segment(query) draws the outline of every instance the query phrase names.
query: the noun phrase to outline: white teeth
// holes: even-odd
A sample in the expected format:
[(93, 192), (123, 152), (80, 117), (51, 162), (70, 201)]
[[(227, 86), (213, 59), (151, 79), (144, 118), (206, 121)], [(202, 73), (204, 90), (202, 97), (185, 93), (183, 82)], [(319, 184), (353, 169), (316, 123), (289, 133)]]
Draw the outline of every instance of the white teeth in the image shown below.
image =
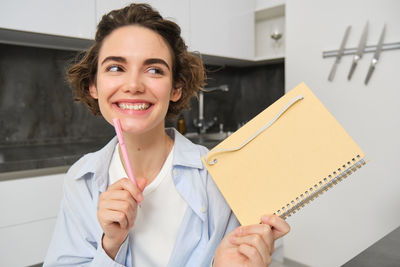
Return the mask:
[(118, 104), (119, 108), (123, 109), (136, 110), (144, 110), (148, 108), (149, 108), (150, 105), (145, 103), (139, 104), (132, 104), (124, 103), (120, 103)]

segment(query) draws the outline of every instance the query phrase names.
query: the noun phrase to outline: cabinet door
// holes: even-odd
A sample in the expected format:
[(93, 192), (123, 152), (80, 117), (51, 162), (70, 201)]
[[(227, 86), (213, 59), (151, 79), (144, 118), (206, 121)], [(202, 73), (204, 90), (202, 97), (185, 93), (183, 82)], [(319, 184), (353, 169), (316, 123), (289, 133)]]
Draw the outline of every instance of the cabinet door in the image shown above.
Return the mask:
[(24, 0), (2, 0), (0, 4), (0, 27), (2, 28), (47, 34), (81, 38), (89, 39), (93, 38), (95, 26), (94, 27), (95, 20), (94, 1), (64, 0), (59, 0), (55, 1), (49, 0), (38, 0), (34, 1)]
[(286, 36), (285, 27), (285, 7), (284, 3), (276, 6), (264, 6), (265, 8), (256, 9), (255, 16), (255, 60), (271, 60), (275, 59), (284, 58), (285, 54), (285, 40)]
[[(158, 10), (163, 17), (171, 20), (177, 23), (181, 27), (182, 35), (187, 45), (191, 44), (190, 43), (189, 22), (189, 0), (167, 0), (169, 1), (161, 0), (143, 0), (142, 3), (147, 3), (151, 5), (154, 9)], [(100, 21), (101, 17), (108, 12), (114, 9), (121, 8), (134, 1), (128, 0), (115, 0), (111, 1), (107, 0), (96, 0), (96, 22)]]
[(177, 23), (181, 28), (181, 35), (185, 41), (188, 46), (190, 46), (190, 31), (189, 27), (190, 23), (190, 2), (187, 0), (170, 0), (166, 1), (164, 0), (145, 0), (142, 2), (147, 2), (160, 12), (162, 16), (171, 20)]
[(62, 189), (64, 174), (57, 174), (53, 175), (34, 177), (28, 177), (25, 179), (9, 180), (0, 182), (0, 249), (1, 253), (0, 262), (0, 266), (28, 266), (43, 262), (53, 233), (56, 221), (57, 215), (60, 209), (60, 204), (62, 197)]
[(205, 0), (201, 1), (195, 0), (190, 0), (191, 50), (198, 51), (203, 54), (242, 59), (254, 59), (254, 15), (255, 1), (229, 0)]

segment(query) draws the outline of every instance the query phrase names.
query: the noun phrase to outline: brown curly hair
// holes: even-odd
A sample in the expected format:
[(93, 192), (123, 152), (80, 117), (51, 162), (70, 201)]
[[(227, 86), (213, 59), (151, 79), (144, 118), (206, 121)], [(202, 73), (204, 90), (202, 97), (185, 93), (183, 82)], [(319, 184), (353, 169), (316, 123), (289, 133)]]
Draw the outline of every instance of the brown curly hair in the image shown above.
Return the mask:
[(205, 85), (205, 73), (202, 61), (200, 57), (188, 52), (186, 44), (180, 35), (181, 31), (180, 27), (175, 23), (164, 18), (148, 4), (131, 4), (121, 9), (114, 10), (103, 16), (97, 27), (94, 44), (84, 54), (80, 56), (81, 59), (67, 70), (67, 79), (74, 92), (75, 100), (83, 102), (93, 114), (97, 115), (101, 114), (99, 109), (98, 100), (93, 98), (90, 94), (88, 85), (96, 83), (96, 76), (98, 65), (98, 55), (104, 39), (113, 31), (118, 28), (129, 25), (138, 25), (152, 30), (161, 35), (166, 42), (171, 47), (173, 88), (182, 88), (182, 97), (176, 102), (170, 102), (166, 118), (170, 120), (174, 118), (184, 109), (188, 109), (190, 100), (193, 96), (197, 96), (197, 92)]

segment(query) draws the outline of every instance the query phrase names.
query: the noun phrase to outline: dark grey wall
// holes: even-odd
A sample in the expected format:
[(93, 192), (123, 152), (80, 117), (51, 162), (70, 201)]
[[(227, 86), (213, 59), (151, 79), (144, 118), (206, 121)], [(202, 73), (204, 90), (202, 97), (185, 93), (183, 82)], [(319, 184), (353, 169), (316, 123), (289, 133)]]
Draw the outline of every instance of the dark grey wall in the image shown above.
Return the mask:
[(106, 139), (113, 135), (113, 129), (100, 117), (94, 117), (81, 103), (74, 103), (72, 93), (65, 80), (65, 71), (67, 64), (75, 57), (76, 52), (63, 51), (52, 49), (46, 49), (0, 44), (0, 145), (37, 144), (79, 142), (96, 139)]
[[(225, 67), (207, 66), (207, 87), (212, 87), (226, 84), (230, 87), (228, 92), (216, 91), (204, 94), (204, 116), (206, 121), (210, 121), (215, 115), (218, 119), (216, 124), (208, 131), (219, 131), (218, 123), (224, 123), (224, 131), (234, 131), (238, 128), (238, 124), (244, 123), (250, 120), (284, 94), (284, 62), (252, 67)], [(198, 115), (198, 103), (197, 99), (193, 99), (191, 104), (192, 108), (189, 112), (185, 111), (183, 114), (186, 122), (186, 127), (188, 132), (195, 132), (196, 128), (193, 125), (193, 121)]]
[[(0, 173), (3, 172), (70, 165), (85, 153), (98, 150), (115, 134), (113, 128), (100, 117), (93, 116), (83, 104), (74, 102), (71, 90), (65, 80), (65, 70), (77, 53), (66, 51), (0, 44)], [(208, 131), (218, 131), (218, 123), (224, 123), (226, 132), (237, 130), (238, 124), (249, 120), (276, 100), (284, 93), (284, 67), (283, 63), (262, 66), (241, 68), (208, 66), (208, 86), (217, 86), (226, 83), (229, 87), (229, 92), (213, 92), (205, 94), (205, 119), (210, 120), (216, 116), (219, 121)], [(198, 100), (192, 99), (192, 110), (183, 112), (188, 132), (194, 132), (193, 119), (198, 116)], [(169, 122), (166, 126), (175, 126), (177, 122)]]
[[(0, 44), (0, 146), (11, 146), (21, 144), (76, 143), (95, 139), (107, 141), (114, 133), (113, 129), (100, 117), (95, 117), (80, 103), (74, 103), (72, 93), (65, 80), (65, 68), (75, 56), (75, 52)], [(284, 94), (284, 63), (275, 63), (267, 65), (241, 68), (208, 66), (208, 86), (214, 86), (225, 84), (229, 85), (229, 92), (222, 92), (218, 91), (205, 94), (205, 119), (210, 120), (216, 116), (219, 120), (210, 131), (218, 131), (218, 123), (223, 123), (226, 130), (233, 131), (237, 129), (239, 123), (248, 121)], [(198, 116), (198, 105), (197, 99), (192, 99), (192, 110), (183, 113), (188, 131), (196, 131), (192, 120)], [(174, 126), (174, 122), (167, 124)]]

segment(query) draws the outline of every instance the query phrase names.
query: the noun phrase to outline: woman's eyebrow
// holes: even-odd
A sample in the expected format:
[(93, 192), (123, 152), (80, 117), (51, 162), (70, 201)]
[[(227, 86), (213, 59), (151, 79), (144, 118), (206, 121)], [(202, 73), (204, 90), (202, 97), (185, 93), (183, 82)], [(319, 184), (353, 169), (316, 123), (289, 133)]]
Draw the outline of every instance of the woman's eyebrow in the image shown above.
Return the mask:
[(102, 65), (108, 61), (114, 61), (124, 63), (128, 62), (127, 61), (124, 57), (114, 56), (110, 56), (106, 57), (102, 62), (101, 65)]
[[(148, 58), (150, 59), (146, 59), (144, 62), (145, 65), (156, 64), (161, 64), (165, 65), (170, 71), (170, 68), (167, 62), (164, 60), (160, 58)], [(102, 65), (108, 61), (114, 61), (123, 63), (127, 63), (127, 61), (124, 57), (116, 56), (108, 56), (102, 61), (101, 65)]]
[(146, 59), (144, 63), (146, 64), (144, 65), (157, 64), (161, 64), (165, 65), (168, 69), (169, 71), (170, 69), (170, 68), (167, 62), (162, 59), (158, 58), (148, 58), (150, 59)]

